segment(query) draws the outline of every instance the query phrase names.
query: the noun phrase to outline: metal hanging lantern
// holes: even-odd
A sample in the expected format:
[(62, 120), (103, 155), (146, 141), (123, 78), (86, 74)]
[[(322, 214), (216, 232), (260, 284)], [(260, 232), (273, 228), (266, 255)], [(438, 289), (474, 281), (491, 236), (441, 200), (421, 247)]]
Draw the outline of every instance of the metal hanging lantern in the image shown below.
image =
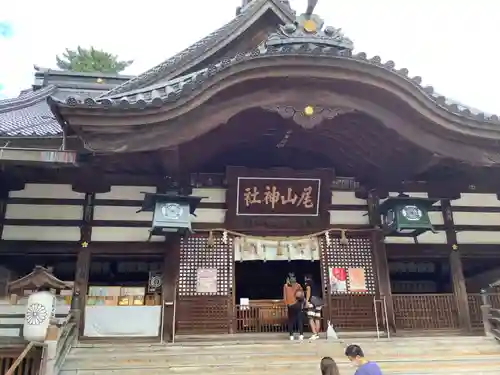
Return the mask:
[(195, 211), (203, 197), (198, 197), (187, 195), (182, 195), (177, 191), (171, 191), (164, 194), (154, 193), (146, 193), (140, 211), (148, 211), (153, 212), (152, 226), (150, 230), (150, 235), (161, 235), (165, 236), (169, 234), (176, 233), (182, 235), (187, 235), (192, 233), (191, 216), (196, 216)]
[(384, 231), (387, 236), (401, 236), (416, 237), (421, 234), (428, 231), (435, 232), (428, 213), (431, 206), (439, 200), (436, 199), (420, 198), (401, 195), (397, 197), (390, 197), (380, 204), (379, 211), (382, 221)]

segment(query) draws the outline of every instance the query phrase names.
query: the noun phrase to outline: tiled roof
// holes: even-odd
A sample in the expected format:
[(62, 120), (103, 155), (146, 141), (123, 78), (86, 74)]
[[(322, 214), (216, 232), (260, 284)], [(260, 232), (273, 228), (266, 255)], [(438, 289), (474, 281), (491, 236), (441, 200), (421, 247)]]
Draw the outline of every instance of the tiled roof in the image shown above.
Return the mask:
[(460, 116), (483, 122), (500, 124), (499, 117), (464, 105), (447, 98), (435, 92), (432, 86), (423, 86), (421, 77), (410, 77), (407, 68), (396, 69), (394, 61), (383, 62), (378, 55), (368, 59), (366, 53), (352, 54), (352, 42), (341, 33), (340, 29), (328, 27), (314, 37), (297, 34), (293, 24), (289, 24), (280, 28), (279, 32), (270, 35), (267, 40), (257, 48), (247, 53), (239, 53), (231, 59), (227, 58), (206, 68), (170, 81), (158, 83), (142, 88), (120, 94), (110, 95), (106, 94), (96, 98), (73, 96), (68, 97), (65, 101), (53, 100), (63, 106), (111, 109), (141, 109), (149, 107), (158, 107), (168, 103), (172, 103), (183, 97), (190, 96), (194, 91), (202, 90), (206, 83), (219, 73), (241, 62), (261, 58), (293, 55), (300, 56), (323, 57), (335, 59), (347, 59), (373, 65), (390, 72), (409, 82), (418, 90), (443, 109)]
[(16, 98), (0, 100), (0, 137), (10, 136), (14, 137), (19, 136), (56, 136), (62, 134), (62, 129), (47, 104), (47, 97), (52, 96), (63, 101), (72, 96), (96, 97), (106, 91), (120, 83), (133, 77), (113, 74), (69, 72), (35, 67), (35, 89), (31, 88), (21, 91), (20, 95)]
[(61, 127), (54, 116), (47, 102), (47, 98), (52, 97), (64, 101), (75, 95), (81, 95), (87, 97), (95, 97), (102, 93), (102, 91), (88, 90), (70, 90), (60, 89), (53, 85), (50, 85), (42, 89), (34, 91), (24, 90), (19, 97), (5, 100), (0, 100), (0, 136), (56, 136), (62, 133)]
[[(291, 20), (294, 14), (286, 0), (254, 0), (240, 10), (239, 14), (230, 22), (180, 53), (174, 56), (138, 77), (128, 77), (117, 75), (107, 75), (88, 73), (80, 73), (57, 71), (35, 67), (36, 73), (35, 82), (41, 81), (43, 86), (46, 75), (51, 76), (53, 85), (36, 91), (30, 90), (24, 90), (18, 98), (4, 100), (0, 100), (0, 136), (47, 136), (61, 134), (62, 131), (46, 102), (50, 96), (57, 101), (64, 102), (68, 99), (76, 97), (94, 98), (111, 89), (108, 93), (123, 93), (134, 88), (146, 85), (158, 79), (181, 69), (189, 62), (201, 57), (204, 53), (222, 44), (227, 43), (238, 30), (263, 9), (265, 5), (283, 13), (283, 21)], [(108, 84), (97, 85), (88, 79), (97, 75)], [(104, 88), (99, 91), (93, 91), (99, 87)], [(128, 79), (122, 84), (124, 78)]]
[(191, 46), (142, 74), (112, 89), (104, 95), (107, 96), (112, 96), (147, 86), (161, 79), (167, 80), (175, 77), (175, 74), (181, 74), (186, 70), (182, 70), (199, 57), (209, 51), (214, 50), (217, 46), (228, 43), (239, 35), (238, 31), (250, 20), (263, 9), (266, 5), (283, 13), (284, 17), (283, 22), (293, 21), (294, 13), (290, 6), (288, 1), (278, 0), (253, 0), (231, 21)]
[(46, 99), (57, 91), (56, 86), (49, 86), (41, 90), (28, 92), (24, 91), (22, 96), (15, 98), (0, 101), (0, 136), (46, 136), (61, 134), (61, 128), (47, 104)]

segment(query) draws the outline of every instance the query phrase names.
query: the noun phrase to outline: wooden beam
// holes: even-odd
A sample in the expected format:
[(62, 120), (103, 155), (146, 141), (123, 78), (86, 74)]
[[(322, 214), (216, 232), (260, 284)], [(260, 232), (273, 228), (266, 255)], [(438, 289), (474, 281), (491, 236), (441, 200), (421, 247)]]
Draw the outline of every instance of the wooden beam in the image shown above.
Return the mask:
[(433, 154), (430, 158), (424, 161), (417, 167), (413, 170), (413, 176), (418, 176), (424, 173), (435, 166), (439, 164), (442, 159), (442, 158), (435, 154)]
[[(0, 137), (0, 143), (6, 144), (10, 147), (24, 149), (22, 148), (33, 149), (52, 149), (56, 150), (60, 149), (63, 143), (63, 137), (60, 135), (54, 135), (56, 136), (33, 137), (28, 137), (24, 136), (18, 137)], [(68, 136), (66, 139), (66, 146), (65, 150), (73, 150), (77, 151), (81, 150), (85, 150), (82, 143), (81, 139), (76, 136)]]
[(180, 261), (180, 237), (175, 235), (176, 236), (166, 237), (164, 258), (163, 277), (162, 290), (164, 309), (163, 308), (164, 315), (163, 319), (164, 323), (163, 328), (163, 336), (166, 341), (172, 341), (175, 333), (175, 322), (174, 322), (177, 299), (177, 285), (179, 273)]
[[(79, 191), (88, 191), (89, 186), (92, 186), (94, 192), (102, 192), (96, 191), (96, 187), (114, 185), (137, 186), (156, 186), (164, 176), (157, 174), (143, 174), (121, 173), (107, 173), (90, 168), (36, 168), (33, 166), (16, 166), (14, 169), (7, 166), (6, 171), (11, 177), (26, 183), (49, 183), (68, 184), (75, 185), (75, 189)], [(81, 183), (84, 178), (88, 179), (85, 183)]]
[[(388, 327), (392, 332), (396, 331), (395, 315), (394, 310), (394, 306), (390, 281), (390, 277), (387, 253), (382, 231), (376, 230), (372, 232), (372, 239), (374, 259), (376, 274), (381, 298), (385, 298), (388, 321)], [(379, 212), (379, 205), (380, 199), (373, 191), (368, 194), (367, 202), (368, 204), (368, 212), (370, 223), (374, 228), (380, 228), (381, 224)]]
[(7, 203), (9, 195), (9, 193), (8, 189), (4, 189), (3, 187), (0, 187), (0, 241), (1, 241), (3, 233), (3, 231), (5, 216), (7, 208)]
[(170, 149), (158, 151), (157, 155), (158, 157), (158, 161), (161, 166), (160, 175), (165, 176), (175, 176), (179, 175), (181, 167), (179, 146), (177, 146)]
[(454, 297), (457, 305), (460, 328), (466, 332), (472, 332), (472, 327), (466, 285), (460, 251), (457, 242), (457, 238), (454, 226), (453, 214), (451, 205), (449, 200), (442, 200), (441, 205), (447, 241), (450, 251), (449, 259), (452, 281)]
[(85, 306), (88, 284), (88, 280), (90, 269), (91, 253), (89, 247), (92, 235), (92, 228), (94, 209), (95, 192), (87, 192), (85, 195), (82, 218), (82, 222), (80, 228), (80, 249), (77, 258), (75, 282), (73, 298), (79, 298), (77, 307), (79, 311), (79, 317), (76, 318), (79, 326), (79, 336), (83, 335), (84, 323)]
[(79, 336), (83, 336), (84, 324), (85, 304), (87, 292), (91, 258), (91, 253), (89, 247), (81, 247), (78, 253), (76, 267), (76, 272), (74, 286), (73, 298), (78, 298), (77, 304), (77, 308), (80, 316), (76, 319), (79, 329)]
[(90, 243), (92, 238), (92, 230), (94, 213), (94, 209), (95, 193), (93, 192), (86, 192), (85, 197), (83, 211), (82, 223), (80, 227), (80, 244), (86, 248)]
[(74, 151), (65, 151), (46, 149), (0, 148), (0, 162), (4, 163), (27, 164), (50, 165), (50, 164), (59, 165), (68, 165), (75, 166), (77, 163), (77, 153)]

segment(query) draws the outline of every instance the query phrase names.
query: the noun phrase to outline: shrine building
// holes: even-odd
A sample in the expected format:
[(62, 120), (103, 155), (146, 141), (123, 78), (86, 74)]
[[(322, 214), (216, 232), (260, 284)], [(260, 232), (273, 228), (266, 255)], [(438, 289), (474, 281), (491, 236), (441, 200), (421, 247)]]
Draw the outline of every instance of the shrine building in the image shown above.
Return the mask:
[[(22, 314), (22, 302), (33, 290), (24, 290), (12, 298), (11, 282), (29, 274), (37, 265), (74, 289), (59, 297), (58, 314), (66, 313), (73, 297), (81, 312), (80, 338), (146, 337), (169, 340), (175, 335), (287, 332), (282, 292), (286, 276), (293, 271), (301, 284), (309, 273), (324, 292), (324, 321), (331, 320), (339, 331), (383, 333), (430, 330), (469, 332), (482, 328), (480, 290), (500, 277), (500, 118), (457, 103), (421, 84), (422, 79), (389, 59), (354, 51), (354, 43), (335, 25), (327, 25), (311, 6), (305, 13), (292, 10), (287, 0), (244, 0), (233, 20), (183, 51), (136, 77), (35, 68), (34, 84), (17, 97), (0, 101), (0, 316), (0, 337), (19, 338), (22, 325), (12, 314)], [(162, 193), (200, 201), (189, 218), (193, 233), (165, 233), (152, 230), (154, 212), (145, 208), (148, 197)], [(176, 221), (184, 213), (178, 205), (166, 204), (160, 210), (166, 219)]]

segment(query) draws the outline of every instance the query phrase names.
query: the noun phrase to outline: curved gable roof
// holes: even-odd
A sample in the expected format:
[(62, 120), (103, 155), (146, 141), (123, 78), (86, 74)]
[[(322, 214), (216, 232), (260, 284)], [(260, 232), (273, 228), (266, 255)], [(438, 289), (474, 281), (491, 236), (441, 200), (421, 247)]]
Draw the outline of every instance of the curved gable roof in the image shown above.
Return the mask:
[(231, 21), (199, 41), (184, 50), (136, 77), (112, 89), (101, 96), (111, 96), (142, 88), (152, 84), (161, 80), (167, 81), (181, 75), (189, 69), (200, 63), (205, 59), (209, 57), (234, 40), (253, 24), (264, 14), (270, 9), (285, 23), (292, 21), (295, 16), (287, 1), (279, 0), (253, 0), (249, 4), (242, 8), (240, 13)]
[[(265, 57), (298, 55), (303, 56), (331, 57), (337, 59), (345, 59), (360, 62), (383, 69), (412, 84), (419, 93), (424, 95), (437, 106), (454, 115), (481, 123), (500, 124), (499, 116), (481, 111), (444, 96), (436, 92), (432, 86), (423, 86), (421, 77), (417, 76), (411, 77), (407, 68), (396, 68), (395, 62), (391, 60), (383, 62), (381, 56), (375, 56), (368, 58), (366, 53), (362, 52), (352, 54), (353, 44), (349, 38), (345, 37), (340, 29), (329, 26), (322, 29), (323, 23), (322, 19), (314, 15), (314, 19), (321, 24), (321, 28), (313, 35), (303, 34), (296, 26), (298, 21), (281, 26), (278, 31), (269, 35), (267, 39), (255, 49), (246, 53), (238, 53), (232, 58), (226, 58), (205, 68), (168, 81), (156, 82), (146, 86), (119, 92), (112, 91), (103, 94), (97, 98), (70, 97), (63, 103), (56, 101), (64, 105), (75, 107), (100, 108), (108, 109), (119, 108), (125, 109), (157, 107), (167, 103), (172, 103), (183, 97), (191, 95), (195, 90), (202, 90), (203, 83), (211, 79), (219, 73), (246, 60)], [(133, 79), (116, 88), (122, 87), (135, 80)]]
[[(178, 145), (207, 132), (246, 108), (283, 104), (280, 100), (296, 100), (301, 95), (319, 106), (341, 105), (369, 114), (422, 148), (441, 157), (454, 159), (474, 165), (489, 166), (500, 163), (498, 144), (500, 140), (500, 117), (464, 107), (434, 92), (431, 86), (422, 86), (422, 78), (409, 76), (407, 69), (396, 69), (394, 61), (383, 62), (379, 55), (368, 59), (365, 53), (352, 54), (353, 44), (340, 30), (330, 26), (323, 28), (323, 20), (318, 16), (305, 14), (280, 27), (255, 49), (222, 60), (203, 69), (166, 82), (162, 81), (114, 95), (104, 95), (98, 98), (70, 96), (64, 101), (48, 98), (53, 111), (64, 117), (78, 134), (83, 134), (88, 145), (92, 150), (123, 152), (139, 151)], [(289, 78), (306, 79), (319, 85), (315, 88), (297, 89)], [(265, 83), (274, 80), (281, 86), (268, 91)], [(238, 95), (233, 96), (221, 92), (238, 86)], [(220, 93), (223, 100), (209, 102)], [(275, 95), (277, 88), (282, 95)], [(285, 85), (284, 78), (291, 84)]]

